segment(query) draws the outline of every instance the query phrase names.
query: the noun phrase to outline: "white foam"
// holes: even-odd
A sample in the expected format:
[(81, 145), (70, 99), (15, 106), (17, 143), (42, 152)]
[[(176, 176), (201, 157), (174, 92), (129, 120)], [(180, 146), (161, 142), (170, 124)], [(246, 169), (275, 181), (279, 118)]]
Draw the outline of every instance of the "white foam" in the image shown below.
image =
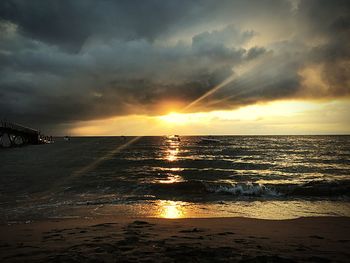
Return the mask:
[(235, 184), (215, 185), (207, 186), (208, 190), (208, 191), (218, 193), (228, 193), (233, 195), (242, 196), (280, 196), (281, 194), (276, 191), (276, 190), (268, 188), (262, 184), (255, 184), (248, 182), (249, 183), (239, 184)]

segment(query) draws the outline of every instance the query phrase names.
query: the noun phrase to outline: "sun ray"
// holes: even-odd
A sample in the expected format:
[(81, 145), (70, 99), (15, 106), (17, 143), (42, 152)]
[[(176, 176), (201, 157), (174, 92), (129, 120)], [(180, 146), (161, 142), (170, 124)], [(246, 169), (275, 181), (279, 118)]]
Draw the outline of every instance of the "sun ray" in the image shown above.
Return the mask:
[(136, 137), (135, 137), (123, 144), (109, 152), (105, 155), (99, 158), (93, 162), (86, 166), (78, 170), (73, 173), (73, 176), (79, 176), (97, 168), (101, 163), (112, 158), (115, 154), (121, 151), (130, 145), (134, 143), (144, 136), (138, 136)]
[[(244, 82), (244, 76), (246, 72), (253, 67), (254, 67), (262, 61), (262, 59), (258, 59), (255, 63), (249, 63), (244, 67), (241, 68), (239, 72), (233, 73), (227, 78), (219, 84), (215, 86), (211, 89), (193, 101), (188, 104), (179, 111), (180, 113), (173, 112), (165, 116), (160, 117), (169, 122), (173, 122), (177, 124), (186, 123), (188, 120), (188, 118), (183, 116), (182, 113), (187, 111), (194, 106), (202, 101), (206, 98), (212, 95), (227, 85), (231, 83), (236, 80), (238, 76), (243, 76), (243, 82), (237, 84), (244, 84), (243, 87), (246, 86), (246, 82), (250, 82), (255, 78), (248, 78)], [(113, 156), (118, 152), (121, 151), (141, 138), (143, 136), (138, 136), (120, 146), (103, 156), (86, 166), (74, 172), (72, 176), (79, 176), (92, 170), (97, 168), (101, 163), (109, 159)], [(237, 96), (241, 93), (247, 92), (247, 89), (242, 89), (239, 93), (231, 96), (222, 100), (223, 101), (233, 98)], [(219, 104), (222, 101), (218, 101)]]
[(181, 112), (185, 111), (189, 109), (203, 100), (209, 96), (213, 94), (231, 82), (235, 79), (235, 75), (233, 74), (230, 76), (222, 82), (214, 87), (198, 98), (190, 103), (181, 110)]

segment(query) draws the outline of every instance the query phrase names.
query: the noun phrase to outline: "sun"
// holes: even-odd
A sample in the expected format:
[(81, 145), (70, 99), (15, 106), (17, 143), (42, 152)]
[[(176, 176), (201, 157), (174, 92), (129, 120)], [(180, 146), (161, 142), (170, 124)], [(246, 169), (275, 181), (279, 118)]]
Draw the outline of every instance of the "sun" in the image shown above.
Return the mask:
[(178, 113), (174, 112), (172, 112), (166, 115), (160, 116), (159, 115), (159, 119), (167, 123), (174, 124), (185, 124), (189, 122), (190, 121), (187, 115), (185, 114)]

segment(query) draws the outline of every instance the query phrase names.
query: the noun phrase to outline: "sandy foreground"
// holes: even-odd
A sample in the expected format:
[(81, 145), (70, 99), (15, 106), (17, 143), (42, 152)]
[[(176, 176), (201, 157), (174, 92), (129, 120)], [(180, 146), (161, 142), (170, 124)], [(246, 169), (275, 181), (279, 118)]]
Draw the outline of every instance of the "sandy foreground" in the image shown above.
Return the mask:
[(109, 217), (94, 219), (55, 219), (24, 224), (9, 224), (0, 226), (0, 262), (350, 262), (350, 217), (313, 217), (288, 220), (269, 220), (242, 218), (179, 219), (157, 219), (153, 218), (139, 219), (121, 219)]

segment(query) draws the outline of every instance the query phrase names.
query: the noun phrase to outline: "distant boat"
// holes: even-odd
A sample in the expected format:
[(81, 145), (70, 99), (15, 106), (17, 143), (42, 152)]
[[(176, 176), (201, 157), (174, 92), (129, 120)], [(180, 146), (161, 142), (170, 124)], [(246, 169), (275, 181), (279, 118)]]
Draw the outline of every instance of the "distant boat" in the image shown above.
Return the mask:
[(181, 139), (179, 135), (170, 135), (172, 136), (167, 136), (168, 141), (169, 140), (176, 141), (181, 141)]
[(64, 136), (64, 140), (66, 141), (70, 141), (70, 137), (68, 136)]

